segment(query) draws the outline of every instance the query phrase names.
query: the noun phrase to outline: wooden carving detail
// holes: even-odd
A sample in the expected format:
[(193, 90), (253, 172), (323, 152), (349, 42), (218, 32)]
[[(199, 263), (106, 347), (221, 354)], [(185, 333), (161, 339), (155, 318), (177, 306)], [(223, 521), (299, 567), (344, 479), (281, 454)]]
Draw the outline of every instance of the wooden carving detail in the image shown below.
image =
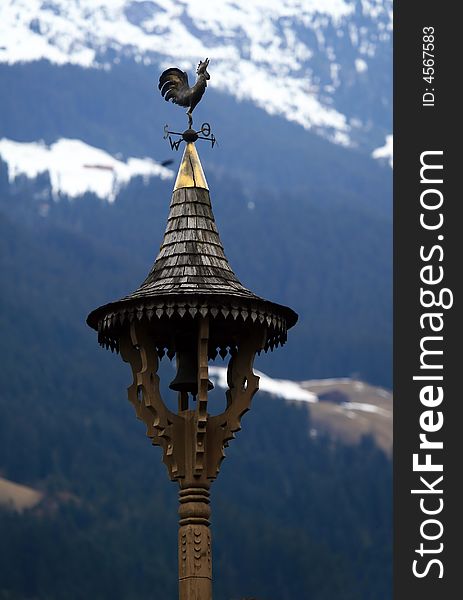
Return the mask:
[(201, 317), (198, 326), (198, 391), (195, 410), (189, 410), (180, 401), (179, 414), (175, 414), (167, 408), (162, 399), (159, 388), (159, 377), (157, 373), (159, 360), (156, 350), (147, 330), (137, 320), (130, 324), (130, 334), (123, 337), (120, 342), (122, 358), (132, 366), (133, 382), (128, 389), (128, 397), (135, 409), (138, 418), (144, 422), (147, 428), (147, 435), (154, 445), (162, 446), (164, 460), (172, 480), (181, 482), (182, 486), (206, 484), (217, 477), (221, 463), (225, 456), (224, 450), (241, 426), (241, 418), (250, 408), (252, 398), (258, 390), (259, 378), (253, 371), (254, 354), (265, 344), (265, 329), (256, 326), (249, 329), (248, 335), (239, 342), (237, 350), (230, 359), (227, 374), (228, 389), (226, 393), (227, 406), (224, 412), (216, 416), (209, 415), (207, 411), (208, 389), (208, 362), (209, 318)]
[(198, 344), (198, 389), (196, 411), (195, 419), (196, 423), (195, 448), (195, 458), (194, 471), (195, 475), (200, 475), (204, 470), (204, 460), (206, 448), (206, 439), (208, 419), (207, 407), (208, 399), (208, 385), (209, 381), (208, 374), (208, 352), (209, 330), (209, 321), (207, 317), (200, 319), (199, 325)]
[(133, 382), (128, 389), (128, 397), (135, 409), (137, 417), (144, 422), (147, 428), (147, 435), (152, 441), (153, 445), (161, 446), (163, 450), (163, 458), (172, 479), (183, 475), (179, 470), (174, 450), (174, 445), (178, 436), (174, 430), (182, 427), (182, 420), (168, 409), (162, 399), (159, 388), (159, 377), (157, 373), (159, 362), (157, 353), (145, 329), (134, 321), (130, 326), (130, 335), (122, 338), (120, 343), (122, 359), (131, 365), (133, 376)]
[(181, 487), (179, 494), (179, 526), (178, 549), (179, 578), (180, 598), (187, 600), (210, 600), (212, 596), (212, 568), (210, 524), (209, 520), (211, 512), (209, 504), (209, 492), (208, 483), (204, 486), (198, 485), (194, 487)]
[[(265, 352), (279, 345), (283, 346), (287, 339), (287, 329), (293, 325), (286, 316), (277, 312), (268, 315), (268, 308), (260, 306), (258, 302), (239, 306), (229, 303), (216, 302), (212, 299), (205, 302), (187, 298), (180, 300), (160, 300), (148, 303), (144, 302), (135, 303), (128, 306), (123, 306), (108, 314), (98, 322), (98, 339), (100, 344), (108, 348), (119, 351), (119, 327), (136, 319), (140, 320), (147, 319), (155, 328), (160, 319), (175, 317), (190, 319), (199, 313), (203, 317), (209, 317), (211, 324), (218, 318), (231, 316), (235, 321), (241, 321), (251, 328), (257, 323), (266, 328), (266, 336), (263, 348)], [(118, 335), (113, 335), (116, 330)]]
[(235, 433), (241, 429), (241, 418), (250, 408), (253, 397), (259, 388), (259, 377), (253, 373), (253, 364), (255, 355), (264, 343), (264, 331), (259, 328), (251, 328), (248, 337), (239, 344), (237, 353), (230, 359), (227, 372), (227, 381), (229, 388), (226, 393), (227, 399), (227, 408), (223, 413), (209, 418), (210, 437), (214, 440), (209, 445), (208, 477), (213, 480), (218, 474), (221, 463), (225, 457), (224, 449), (228, 446), (228, 442), (235, 437)]

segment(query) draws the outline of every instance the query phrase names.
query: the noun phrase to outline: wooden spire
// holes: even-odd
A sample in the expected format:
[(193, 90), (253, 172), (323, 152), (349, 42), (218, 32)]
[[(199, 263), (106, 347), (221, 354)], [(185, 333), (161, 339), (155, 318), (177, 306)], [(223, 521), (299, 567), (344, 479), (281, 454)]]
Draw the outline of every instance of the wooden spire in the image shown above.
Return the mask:
[(166, 230), (160, 250), (152, 269), (143, 283), (130, 297), (134, 298), (162, 294), (196, 294), (205, 295), (216, 294), (250, 298), (258, 298), (241, 284), (228, 263), (215, 222), (205, 176), (194, 144), (188, 142), (183, 156), (172, 196)]

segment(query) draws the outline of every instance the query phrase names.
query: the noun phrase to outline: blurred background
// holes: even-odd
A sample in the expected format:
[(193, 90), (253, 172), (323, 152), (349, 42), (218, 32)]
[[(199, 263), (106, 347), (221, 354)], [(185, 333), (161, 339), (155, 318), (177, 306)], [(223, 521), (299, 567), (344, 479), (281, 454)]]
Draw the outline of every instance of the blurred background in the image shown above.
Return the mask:
[[(2, 0), (0, 7), (0, 362), (0, 600), (120, 600), (177, 597), (176, 486), (169, 482), (158, 448), (152, 449), (125, 396), (132, 374), (120, 358), (98, 348), (96, 334), (84, 324), (89, 310), (138, 288), (154, 261), (164, 231), (174, 179), (181, 157), (162, 136), (165, 123), (177, 132), (187, 128), (183, 110), (163, 101), (156, 86), (162, 69), (174, 66), (187, 70), (192, 84), (198, 61), (210, 57), (208, 90), (194, 113), (194, 126), (209, 122), (219, 145), (196, 143), (210, 188), (217, 225), (231, 266), (243, 284), (261, 296), (294, 308), (300, 317), (284, 349), (258, 357), (255, 368), (262, 373), (261, 387), (213, 487), (214, 597), (218, 600), (253, 598), (260, 600), (379, 600), (391, 597), (392, 299), (392, 0)], [(224, 366), (219, 360), (212, 370), (214, 403), (224, 402)], [(161, 366), (169, 382), (175, 371), (166, 357)]]

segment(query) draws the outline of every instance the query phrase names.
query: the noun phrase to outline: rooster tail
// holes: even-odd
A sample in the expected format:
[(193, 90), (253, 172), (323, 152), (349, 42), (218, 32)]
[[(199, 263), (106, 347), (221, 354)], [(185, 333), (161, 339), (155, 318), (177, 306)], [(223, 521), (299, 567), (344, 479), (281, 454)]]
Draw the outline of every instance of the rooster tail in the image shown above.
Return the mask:
[(166, 101), (171, 100), (175, 103), (178, 96), (179, 91), (189, 87), (187, 72), (184, 72), (177, 68), (169, 68), (161, 74), (158, 87)]

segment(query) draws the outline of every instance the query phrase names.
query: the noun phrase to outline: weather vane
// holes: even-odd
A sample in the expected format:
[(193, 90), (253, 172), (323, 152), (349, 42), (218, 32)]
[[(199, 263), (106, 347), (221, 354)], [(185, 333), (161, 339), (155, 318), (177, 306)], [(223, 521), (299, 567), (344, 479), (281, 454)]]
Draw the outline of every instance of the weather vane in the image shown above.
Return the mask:
[[(209, 123), (203, 123), (199, 131), (193, 130), (193, 120), (192, 113), (194, 109), (200, 101), (207, 87), (207, 82), (210, 78), (207, 68), (209, 64), (209, 60), (207, 57), (205, 61), (200, 61), (197, 70), (197, 79), (194, 85), (190, 88), (187, 73), (177, 68), (170, 68), (166, 70), (161, 74), (158, 87), (166, 101), (170, 100), (174, 103), (188, 108), (187, 114), (188, 118), (188, 129), (182, 133), (178, 132), (170, 131), (167, 124), (164, 128), (164, 139), (169, 139), (171, 149), (178, 149), (182, 141), (189, 142), (194, 142), (198, 139), (206, 140), (211, 142), (212, 147), (216, 144), (216, 139), (211, 130)], [(171, 139), (173, 134), (181, 137), (177, 140)]]

